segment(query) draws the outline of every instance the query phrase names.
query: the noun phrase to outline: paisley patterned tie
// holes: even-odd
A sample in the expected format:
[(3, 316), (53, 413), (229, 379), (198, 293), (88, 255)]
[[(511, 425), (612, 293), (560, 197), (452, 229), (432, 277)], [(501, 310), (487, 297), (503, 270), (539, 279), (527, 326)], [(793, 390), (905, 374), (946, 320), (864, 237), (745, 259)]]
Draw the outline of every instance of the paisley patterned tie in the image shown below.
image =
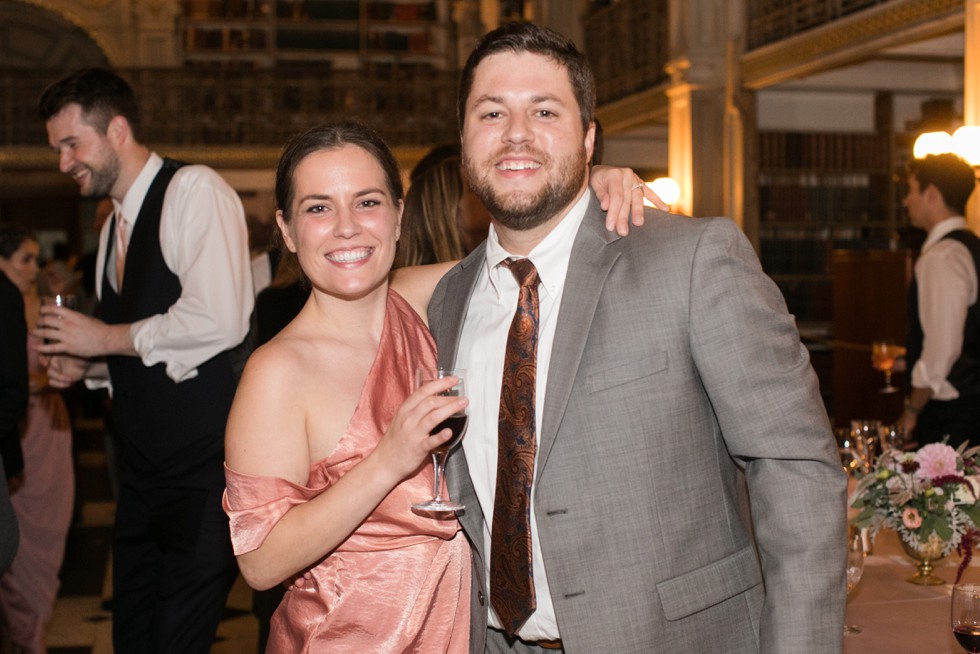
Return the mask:
[(521, 285), (517, 308), (509, 330), (505, 356), (498, 425), (498, 455), (495, 500), (491, 529), (490, 580), (490, 602), (502, 623), (502, 629), (513, 636), (536, 609), (532, 566), (530, 512), (530, 494), (534, 471), (536, 443), (535, 414), (536, 360), (539, 320), (538, 273), (529, 259), (504, 261)]

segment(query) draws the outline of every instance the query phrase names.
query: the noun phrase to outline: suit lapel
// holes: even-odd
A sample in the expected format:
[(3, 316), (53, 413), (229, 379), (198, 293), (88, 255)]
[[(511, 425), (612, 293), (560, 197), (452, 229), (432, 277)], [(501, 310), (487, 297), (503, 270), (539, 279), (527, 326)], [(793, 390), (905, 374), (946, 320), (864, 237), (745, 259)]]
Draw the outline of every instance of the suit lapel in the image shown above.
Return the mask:
[(604, 226), (604, 215), (592, 191), (591, 200), (574, 242), (568, 267), (551, 355), (542, 423), (536, 475), (540, 474), (546, 464), (557, 435), (589, 334), (596, 307), (610, 270), (619, 255), (618, 248), (608, 246), (621, 238), (613, 232), (607, 231)]
[[(485, 259), (485, 245), (481, 245), (457, 266), (450, 270), (443, 279), (445, 291), (436, 313), (429, 317), (438, 346), (438, 359), (441, 366), (450, 367), (454, 366), (466, 310), (482, 263)], [(450, 497), (466, 505), (466, 509), (458, 516), (470, 536), (475, 547), (482, 548), (482, 513), (470, 479), (463, 449), (457, 446), (448, 456), (446, 468), (446, 480)]]

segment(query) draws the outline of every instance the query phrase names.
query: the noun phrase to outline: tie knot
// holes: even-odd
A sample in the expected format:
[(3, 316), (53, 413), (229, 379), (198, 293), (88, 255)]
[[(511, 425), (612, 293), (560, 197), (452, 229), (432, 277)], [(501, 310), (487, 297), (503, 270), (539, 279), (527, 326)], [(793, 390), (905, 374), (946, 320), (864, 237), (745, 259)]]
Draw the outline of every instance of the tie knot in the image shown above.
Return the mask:
[(528, 258), (522, 259), (508, 259), (504, 261), (504, 265), (508, 267), (518, 282), (521, 288), (530, 287), (534, 288), (539, 284), (539, 279), (537, 271), (533, 263)]

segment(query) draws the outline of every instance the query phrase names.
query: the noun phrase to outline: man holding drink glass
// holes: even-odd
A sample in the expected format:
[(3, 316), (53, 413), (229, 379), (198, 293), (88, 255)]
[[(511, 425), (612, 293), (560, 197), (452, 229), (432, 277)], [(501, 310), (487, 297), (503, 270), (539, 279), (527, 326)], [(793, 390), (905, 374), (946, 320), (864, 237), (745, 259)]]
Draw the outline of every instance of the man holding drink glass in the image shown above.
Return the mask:
[(67, 386), (85, 377), (88, 382), (107, 370), (112, 399), (111, 417), (123, 445), (122, 475), (113, 541), (113, 638), (116, 652), (166, 651), (208, 652), (237, 570), (231, 549), (228, 520), (220, 505), (223, 488), (223, 436), (236, 382), (229, 351), (241, 343), (247, 332), (253, 299), (243, 207), (235, 191), (210, 168), (163, 159), (139, 141), (139, 115), (134, 92), (124, 80), (106, 69), (76, 71), (46, 89), (38, 105), (61, 170), (76, 180), (84, 197), (111, 196), (115, 212), (102, 228), (98, 252), (96, 289), (100, 300), (99, 319), (57, 306), (43, 306), (38, 334), (53, 341), (40, 350), (50, 357), (49, 374), (52, 385)]

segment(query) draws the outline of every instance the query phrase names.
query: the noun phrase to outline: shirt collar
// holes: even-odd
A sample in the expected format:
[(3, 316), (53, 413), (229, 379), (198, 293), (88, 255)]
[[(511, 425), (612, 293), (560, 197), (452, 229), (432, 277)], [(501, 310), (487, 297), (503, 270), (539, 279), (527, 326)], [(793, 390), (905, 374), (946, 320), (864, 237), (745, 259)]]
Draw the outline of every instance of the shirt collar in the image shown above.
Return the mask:
[(930, 230), (926, 239), (922, 247), (922, 251), (930, 247), (951, 232), (960, 229), (965, 229), (967, 225), (965, 217), (957, 216), (945, 219), (938, 223)]
[[(564, 283), (567, 268), (575, 238), (586, 212), (591, 196), (591, 192), (584, 192), (562, 219), (527, 256), (537, 269), (542, 288), (552, 297), (556, 297)], [(500, 265), (506, 258), (523, 258), (507, 252), (500, 243), (493, 224), (490, 225), (486, 249), (486, 266), (491, 286), (500, 296), (499, 275), (506, 274), (512, 278), (511, 273), (504, 267)]]
[(113, 205), (117, 216), (121, 214), (129, 226), (134, 224), (141, 208), (146, 194), (150, 186), (163, 165), (163, 160), (157, 153), (151, 153), (143, 168), (126, 193), (121, 204), (113, 198)]

